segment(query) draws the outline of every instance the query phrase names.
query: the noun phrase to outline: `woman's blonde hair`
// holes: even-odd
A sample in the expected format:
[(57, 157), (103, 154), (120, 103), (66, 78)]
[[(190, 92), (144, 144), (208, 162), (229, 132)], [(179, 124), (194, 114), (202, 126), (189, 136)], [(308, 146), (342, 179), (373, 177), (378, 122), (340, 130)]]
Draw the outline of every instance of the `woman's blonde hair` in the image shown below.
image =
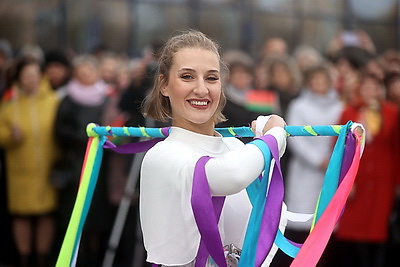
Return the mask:
[[(193, 30), (189, 30), (173, 37), (166, 42), (161, 51), (160, 56), (158, 61), (158, 65), (153, 87), (143, 102), (142, 110), (145, 117), (149, 117), (156, 120), (165, 122), (172, 118), (172, 111), (168, 97), (162, 95), (161, 88), (167, 84), (169, 77), (169, 72), (173, 64), (174, 55), (183, 48), (201, 48), (215, 53), (218, 57), (220, 63), (221, 75), (227, 74), (227, 69), (220, 57), (218, 45), (204, 34), (198, 31)], [(223, 88), (221, 88), (221, 97), (214, 117), (214, 121), (216, 124), (226, 120), (222, 112), (224, 106), (226, 102), (226, 99)]]

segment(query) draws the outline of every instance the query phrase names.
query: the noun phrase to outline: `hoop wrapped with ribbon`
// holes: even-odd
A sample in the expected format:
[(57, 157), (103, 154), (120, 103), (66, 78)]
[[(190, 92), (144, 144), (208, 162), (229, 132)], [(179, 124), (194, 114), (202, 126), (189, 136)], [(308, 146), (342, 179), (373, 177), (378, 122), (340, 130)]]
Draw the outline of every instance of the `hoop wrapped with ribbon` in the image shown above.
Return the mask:
[[(237, 260), (240, 253), (239, 266), (262, 266), (274, 242), (285, 253), (294, 258), (292, 266), (315, 266), (318, 262), (343, 209), (356, 175), (364, 143), (364, 134), (355, 129), (364, 128), (359, 124), (350, 121), (345, 125), (319, 126), (285, 126), (288, 137), (297, 136), (339, 136), (334, 149), (327, 171), (314, 216), (313, 226), (309, 236), (304, 244), (297, 244), (287, 239), (279, 228), (283, 199), (283, 181), (276, 141), (272, 136), (265, 135), (252, 141), (263, 153), (265, 162), (263, 176), (253, 182), (247, 189), (248, 196), (253, 206), (248, 225), (242, 251), (233, 255)], [(103, 149), (110, 149), (118, 153), (128, 154), (144, 152), (169, 135), (169, 128), (120, 127), (98, 126), (90, 123), (87, 128), (88, 140), (87, 148), (82, 170), (79, 188), (75, 204), (56, 266), (75, 266), (84, 223), (88, 213), (95, 188), (102, 159)], [(194, 173), (192, 197), (192, 207), (201, 237), (199, 252), (196, 258), (196, 266), (204, 266), (209, 255), (220, 266), (227, 266), (226, 258), (219, 234), (217, 225), (224, 201), (223, 197), (216, 198), (209, 195), (196, 194), (197, 187), (205, 186), (204, 182), (205, 176), (204, 167), (209, 158), (203, 156), (195, 167), (200, 171)], [(215, 128), (223, 137), (254, 137), (253, 131), (248, 127)], [(147, 137), (149, 140), (118, 146), (114, 145), (106, 136), (120, 136)], [(204, 225), (198, 218), (205, 215), (200, 210), (208, 209), (216, 212), (209, 212), (214, 218)], [(272, 167), (272, 176), (268, 175)], [(215, 231), (209, 231), (210, 227)]]

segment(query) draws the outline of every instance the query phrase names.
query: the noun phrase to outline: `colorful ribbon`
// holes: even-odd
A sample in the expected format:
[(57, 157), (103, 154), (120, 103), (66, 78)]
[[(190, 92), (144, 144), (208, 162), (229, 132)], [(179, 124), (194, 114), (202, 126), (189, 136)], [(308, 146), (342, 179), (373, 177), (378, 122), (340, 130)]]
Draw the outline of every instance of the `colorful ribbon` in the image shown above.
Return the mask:
[(339, 184), (341, 165), (342, 167), (342, 161), (344, 154), (345, 142), (347, 134), (351, 134), (349, 131), (352, 123), (348, 122), (345, 126), (340, 129), (339, 137), (336, 143), (330, 160), (327, 169), (319, 198), (317, 202), (316, 210), (312, 227), (313, 228), (315, 224), (319, 219), (323, 212), (326, 208), (336, 191)]
[(85, 156), (83, 164), (79, 187), (77, 196), (70, 220), (56, 265), (57, 267), (70, 266), (74, 266), (77, 256), (80, 239), (82, 234), (83, 228), (90, 206), (96, 184), (103, 154), (103, 145), (106, 140), (104, 136), (100, 137), (89, 137)]
[[(261, 266), (271, 249), (274, 242), (277, 231), (279, 227), (280, 218), (284, 194), (284, 188), (279, 156), (279, 150), (277, 142), (273, 136), (269, 135), (259, 137), (268, 145), (272, 156), (275, 161), (271, 177), (271, 181), (268, 189), (268, 193), (266, 197), (265, 204), (258, 241), (256, 256), (256, 266)], [(269, 175), (269, 169), (264, 169), (264, 175)]]
[[(137, 137), (160, 138), (164, 138), (168, 136), (170, 127), (158, 128), (130, 127), (119, 127), (101, 126), (97, 126), (90, 123), (92, 132), (96, 135), (101, 136), (124, 136)], [(321, 126), (284, 126), (285, 130), (288, 136), (338, 136), (343, 125), (323, 125)], [(254, 137), (255, 135), (251, 128), (243, 126), (242, 127), (238, 127), (216, 128), (215, 130), (220, 133), (224, 137)]]
[(191, 202), (194, 215), (201, 237), (198, 253), (196, 259), (195, 267), (204, 267), (207, 261), (208, 255), (210, 255), (215, 262), (221, 267), (225, 267), (227, 266), (224, 254), (223, 245), (219, 234), (218, 223), (222, 210), (225, 198), (226, 197), (212, 197), (206, 176), (205, 165), (211, 157), (205, 156), (199, 159), (195, 167), (193, 179)]
[[(239, 262), (239, 266), (255, 266), (256, 257), (256, 253), (261, 224), (263, 216), (263, 212), (266, 200), (267, 191), (269, 182), (269, 171), (264, 171), (264, 175), (257, 179), (251, 184), (246, 188), (249, 198), (253, 207), (252, 211), (251, 211), (248, 225), (253, 226), (247, 228), (242, 250), (241, 258)], [(261, 140), (254, 140), (252, 143), (258, 146), (261, 150), (263, 154), (264, 158), (264, 170), (269, 170), (271, 162), (271, 154), (267, 145)]]
[[(355, 177), (359, 162), (361, 137), (357, 136), (357, 145), (355, 150), (350, 144), (352, 134), (347, 134), (352, 123), (344, 125), (320, 126), (286, 126), (285, 129), (288, 136), (339, 136), (338, 149), (338, 162), (332, 165), (331, 170), (340, 170), (340, 174), (335, 174), (335, 178), (325, 184), (326, 190), (321, 191), (320, 200), (316, 209), (317, 216), (315, 226), (303, 246), (287, 240), (278, 229), (283, 197), (283, 183), (281, 174), (277, 149), (274, 138), (266, 136), (252, 142), (263, 151), (265, 163), (264, 176), (251, 184), (247, 189), (250, 200), (253, 205), (239, 266), (261, 266), (274, 241), (286, 254), (296, 257), (291, 266), (314, 266), (318, 261), (340, 215)], [(97, 181), (103, 153), (103, 147), (121, 153), (129, 154), (146, 151), (169, 134), (169, 128), (117, 127), (106, 127), (89, 124), (87, 130), (89, 138), (81, 175), (81, 180), (75, 204), (56, 266), (75, 266), (82, 231), (89, 209)], [(215, 235), (215, 229), (208, 234), (204, 230), (208, 220), (200, 219), (199, 224), (203, 230), (200, 230), (201, 240), (198, 257), (199, 263), (204, 261), (204, 255), (210, 254), (217, 264), (223, 265), (221, 256), (222, 243), (216, 241), (206, 235)], [(254, 137), (252, 130), (248, 127), (216, 128), (223, 137)], [(106, 136), (126, 136), (156, 138), (146, 141), (117, 146), (107, 140)], [(217, 223), (223, 200), (211, 199), (214, 206), (214, 216)], [(198, 184), (194, 190), (194, 200), (196, 198), (197, 187), (205, 189), (208, 185), (202, 179), (194, 178), (194, 183)], [(271, 152), (275, 161), (271, 182), (268, 177), (271, 161)], [(202, 159), (198, 168), (203, 169), (208, 158)]]
[(291, 265), (293, 267), (312, 266), (316, 266), (321, 255), (328, 242), (332, 232), (342, 212), (356, 176), (361, 156), (361, 137), (354, 133), (356, 137), (357, 142), (353, 159), (351, 165), (333, 197), (308, 237), (297, 255), (294, 259)]

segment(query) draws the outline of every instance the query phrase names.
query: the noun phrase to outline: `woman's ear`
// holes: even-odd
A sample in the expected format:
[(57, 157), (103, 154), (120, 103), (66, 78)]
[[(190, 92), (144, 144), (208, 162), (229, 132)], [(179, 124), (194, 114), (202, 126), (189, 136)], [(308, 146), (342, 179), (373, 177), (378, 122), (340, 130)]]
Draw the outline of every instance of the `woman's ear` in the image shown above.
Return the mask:
[(170, 96), (168, 94), (167, 85), (165, 80), (164, 75), (160, 74), (158, 78), (159, 80), (160, 86), (161, 84), (160, 90), (161, 94), (166, 97)]
[(170, 96), (168, 95), (168, 91), (166, 86), (163, 86), (163, 88), (162, 86), (160, 90), (162, 95), (166, 97)]

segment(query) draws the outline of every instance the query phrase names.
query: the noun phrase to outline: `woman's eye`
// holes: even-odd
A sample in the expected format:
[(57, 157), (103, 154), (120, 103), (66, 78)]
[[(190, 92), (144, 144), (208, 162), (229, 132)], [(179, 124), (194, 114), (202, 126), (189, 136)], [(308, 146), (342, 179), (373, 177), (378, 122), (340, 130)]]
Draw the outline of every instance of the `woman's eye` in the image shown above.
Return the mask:
[(185, 80), (188, 80), (193, 78), (192, 75), (186, 74), (182, 75), (181, 74), (181, 78)]
[(219, 79), (219, 77), (211, 76), (207, 78), (207, 80), (212, 81), (218, 81)]

